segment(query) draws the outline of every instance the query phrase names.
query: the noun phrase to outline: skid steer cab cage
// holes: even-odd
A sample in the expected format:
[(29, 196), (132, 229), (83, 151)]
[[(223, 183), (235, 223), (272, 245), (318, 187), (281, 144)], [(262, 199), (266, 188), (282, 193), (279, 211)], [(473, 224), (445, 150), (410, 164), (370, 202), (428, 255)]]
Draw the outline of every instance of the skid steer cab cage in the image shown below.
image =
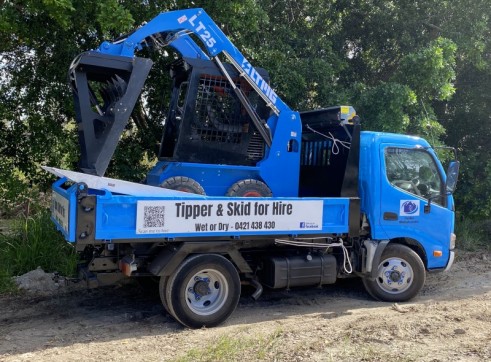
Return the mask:
[[(265, 142), (244, 106), (233, 89), (234, 85), (246, 98), (248, 104), (253, 105), (254, 111), (261, 119), (268, 119), (269, 111), (265, 104), (257, 95), (246, 81), (240, 77), (231, 64), (223, 64), (225, 70), (231, 77), (233, 84), (221, 73), (219, 68), (211, 61), (184, 57), (171, 64), (171, 77), (173, 81), (169, 111), (165, 124), (159, 155), (159, 160), (182, 162), (236, 165), (253, 166), (264, 157), (265, 147)], [(265, 70), (257, 68), (258, 72), (266, 81), (270, 78)]]

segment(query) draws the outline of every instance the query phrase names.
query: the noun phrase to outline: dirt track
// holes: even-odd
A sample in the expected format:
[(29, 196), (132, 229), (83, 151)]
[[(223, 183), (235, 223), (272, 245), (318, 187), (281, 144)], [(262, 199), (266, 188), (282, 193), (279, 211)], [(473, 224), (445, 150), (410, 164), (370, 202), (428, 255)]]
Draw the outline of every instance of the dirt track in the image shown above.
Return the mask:
[(190, 330), (182, 327), (165, 314), (157, 298), (139, 293), (140, 289), (135, 286), (90, 290), (80, 289), (50, 297), (0, 297), (0, 361), (106, 361), (219, 360), (340, 361), (378, 361), (382, 360), (403, 361), (478, 361), (491, 360), (491, 254), (466, 254), (459, 255), (453, 269), (449, 273), (428, 275), (426, 284), (420, 296), (411, 302), (397, 305), (376, 302), (370, 299), (358, 280), (345, 281), (335, 286), (279, 292), (266, 292), (257, 303), (243, 296), (236, 311), (223, 326), (211, 329)]

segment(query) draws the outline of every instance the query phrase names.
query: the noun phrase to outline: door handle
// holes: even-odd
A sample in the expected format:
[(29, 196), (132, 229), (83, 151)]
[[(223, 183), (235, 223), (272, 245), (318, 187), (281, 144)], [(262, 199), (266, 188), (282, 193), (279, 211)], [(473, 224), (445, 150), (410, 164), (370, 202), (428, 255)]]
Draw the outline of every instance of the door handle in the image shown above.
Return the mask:
[(384, 220), (391, 221), (397, 221), (398, 219), (398, 215), (396, 213), (390, 212), (384, 212), (383, 217)]

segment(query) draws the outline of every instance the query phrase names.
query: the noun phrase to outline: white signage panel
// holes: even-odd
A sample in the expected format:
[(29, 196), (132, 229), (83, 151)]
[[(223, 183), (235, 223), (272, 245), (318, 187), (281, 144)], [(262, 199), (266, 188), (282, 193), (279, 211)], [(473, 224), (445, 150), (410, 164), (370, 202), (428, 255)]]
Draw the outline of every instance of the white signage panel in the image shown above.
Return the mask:
[(137, 212), (136, 233), (141, 234), (211, 232), (215, 233), (220, 232), (227, 233), (261, 231), (283, 231), (322, 230), (323, 204), (322, 200), (291, 201), (287, 200), (256, 200), (247, 198), (243, 200), (174, 200), (170, 201), (154, 200), (142, 200), (137, 202)]

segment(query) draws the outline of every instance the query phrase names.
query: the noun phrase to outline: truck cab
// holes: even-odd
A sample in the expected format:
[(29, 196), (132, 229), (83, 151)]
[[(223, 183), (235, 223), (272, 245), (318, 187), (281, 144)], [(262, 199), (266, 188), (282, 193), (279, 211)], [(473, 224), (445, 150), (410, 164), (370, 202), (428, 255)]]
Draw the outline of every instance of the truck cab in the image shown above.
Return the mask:
[(454, 205), (453, 196), (446, 192), (446, 175), (443, 167), (433, 149), (423, 138), (404, 135), (375, 132), (362, 132), (361, 139), (359, 184), (360, 188), (361, 210), (369, 222), (371, 237), (380, 240), (390, 240), (407, 245), (418, 253), (428, 270), (435, 270), (444, 268), (453, 261), (455, 237), (453, 233), (454, 227)]

